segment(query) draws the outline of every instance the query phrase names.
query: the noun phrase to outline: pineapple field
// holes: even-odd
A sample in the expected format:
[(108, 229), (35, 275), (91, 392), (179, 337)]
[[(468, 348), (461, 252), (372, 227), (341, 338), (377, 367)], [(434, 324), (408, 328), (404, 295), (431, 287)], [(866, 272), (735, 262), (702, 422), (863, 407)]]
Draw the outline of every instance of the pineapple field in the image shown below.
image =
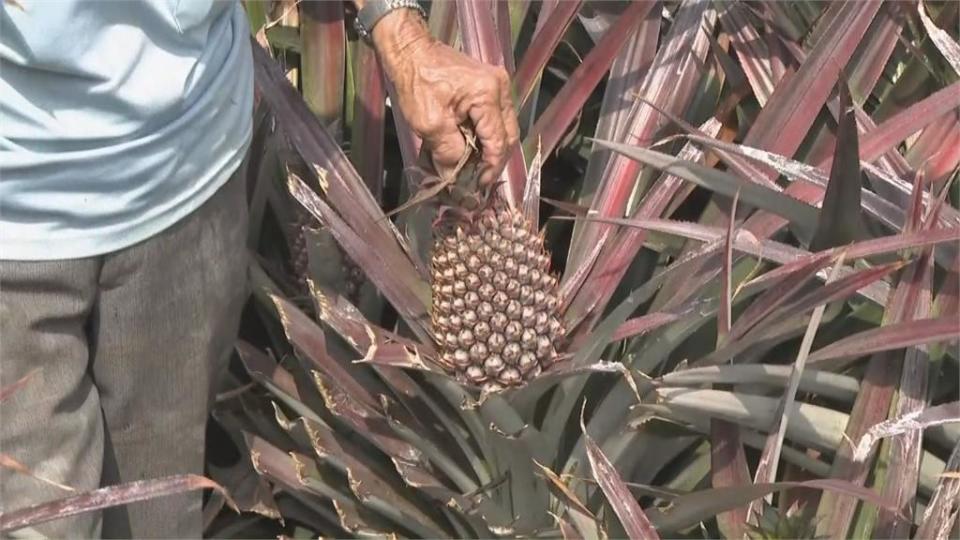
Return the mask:
[[(203, 514), (210, 537), (628, 538), (958, 538), (960, 522), (960, 3), (953, 1), (736, 1), (450, 0), (426, 2), (433, 37), (509, 73), (522, 135), (497, 183), (483, 186), (477, 180), (478, 149), (464, 157), (455, 175), (440, 178), (400, 110), (372, 49), (357, 38), (343, 2), (247, 1), (258, 97), (248, 170), (250, 293), (233, 364), (216, 400), (209, 429), (207, 479), (175, 479), (120, 495), (131, 498), (212, 486)], [(37, 520), (47, 508), (5, 519)], [(78, 496), (89, 509), (105, 503)]]
[(234, 493), (247, 519), (222, 514), (211, 522), (212, 535), (260, 531), (265, 522), (283, 522), (273, 533), (293, 536), (528, 537), (934, 537), (955, 534), (960, 454), (957, 352), (958, 219), (956, 178), (960, 144), (956, 3), (660, 2), (433, 2), (429, 20), (434, 36), (510, 73), (523, 135), (496, 187), (480, 189), (467, 158), (454, 179), (433, 176), (368, 47), (355, 40), (339, 3), (278, 3), (253, 21), (260, 106), (250, 189), (256, 223), (250, 240), (254, 296), (239, 353), (243, 369), (214, 414), (242, 458), (212, 475)]

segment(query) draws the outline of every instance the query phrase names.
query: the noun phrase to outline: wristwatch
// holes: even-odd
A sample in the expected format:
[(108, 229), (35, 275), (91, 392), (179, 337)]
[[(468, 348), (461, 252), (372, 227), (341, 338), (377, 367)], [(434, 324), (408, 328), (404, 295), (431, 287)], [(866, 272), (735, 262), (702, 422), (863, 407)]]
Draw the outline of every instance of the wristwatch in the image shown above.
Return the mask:
[(428, 17), (425, 11), (416, 0), (366, 0), (362, 9), (358, 12), (354, 22), (354, 26), (356, 31), (360, 37), (369, 43), (372, 41), (372, 31), (375, 25), (386, 15), (395, 10), (404, 8), (416, 10), (425, 20)]

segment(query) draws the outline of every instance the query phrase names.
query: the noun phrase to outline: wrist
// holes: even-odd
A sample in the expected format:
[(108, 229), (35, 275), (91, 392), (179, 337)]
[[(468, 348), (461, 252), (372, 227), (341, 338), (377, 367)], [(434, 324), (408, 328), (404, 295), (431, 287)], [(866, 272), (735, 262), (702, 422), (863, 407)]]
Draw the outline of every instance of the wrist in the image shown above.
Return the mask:
[(410, 9), (397, 9), (383, 17), (373, 29), (371, 33), (372, 42), (388, 74), (403, 64), (405, 60), (424, 48), (429, 46), (433, 41), (426, 23), (416, 10)]

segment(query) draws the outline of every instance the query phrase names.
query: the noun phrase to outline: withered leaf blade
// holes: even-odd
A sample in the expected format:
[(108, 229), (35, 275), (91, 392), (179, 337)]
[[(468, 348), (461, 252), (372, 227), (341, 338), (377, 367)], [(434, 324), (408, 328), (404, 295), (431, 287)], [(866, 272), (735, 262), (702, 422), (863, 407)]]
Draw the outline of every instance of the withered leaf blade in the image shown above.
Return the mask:
[(236, 509), (236, 505), (224, 488), (215, 482), (202, 476), (191, 474), (185, 474), (150, 480), (138, 481), (101, 488), (61, 499), (29, 506), (21, 509), (0, 513), (0, 531), (4, 532), (44, 523), (50, 521), (122, 505), (200, 489), (213, 489), (226, 499), (231, 508)]

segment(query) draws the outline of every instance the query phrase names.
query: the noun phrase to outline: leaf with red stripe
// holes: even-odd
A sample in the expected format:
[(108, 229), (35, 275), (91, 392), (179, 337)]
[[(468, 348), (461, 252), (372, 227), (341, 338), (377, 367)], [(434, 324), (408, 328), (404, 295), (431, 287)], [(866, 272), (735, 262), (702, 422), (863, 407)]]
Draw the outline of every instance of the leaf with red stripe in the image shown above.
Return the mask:
[(632, 539), (659, 539), (660, 537), (655, 528), (646, 516), (639, 504), (614, 467), (594, 440), (587, 434), (585, 425), (581, 416), (581, 428), (588, 458), (590, 464), (593, 477), (597, 482), (628, 535)]

